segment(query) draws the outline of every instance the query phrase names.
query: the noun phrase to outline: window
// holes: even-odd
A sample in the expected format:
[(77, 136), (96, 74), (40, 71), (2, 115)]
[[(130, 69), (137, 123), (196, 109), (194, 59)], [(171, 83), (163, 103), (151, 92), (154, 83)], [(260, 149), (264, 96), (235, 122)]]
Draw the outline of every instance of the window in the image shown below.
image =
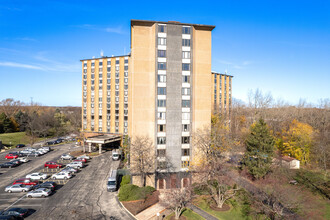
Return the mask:
[(107, 72), (110, 72), (111, 71), (111, 67), (107, 67)]
[(157, 115), (157, 119), (160, 120), (165, 120), (166, 118), (166, 113), (164, 112), (158, 112)]
[(128, 104), (124, 104), (124, 108), (127, 109), (128, 108)]
[(182, 58), (185, 59), (190, 59), (190, 52), (188, 51), (183, 51), (182, 54)]
[(107, 78), (111, 78), (111, 74), (109, 72), (107, 75)]
[(182, 149), (182, 156), (189, 156), (190, 154), (190, 149)]
[(124, 66), (124, 71), (127, 71), (128, 70), (128, 66)]
[(157, 137), (157, 144), (166, 144), (166, 137)]
[(160, 157), (165, 157), (166, 155), (166, 150), (164, 149), (157, 149), (157, 156)]
[(116, 60), (116, 64), (119, 64), (119, 60)]
[(190, 142), (190, 137), (188, 136), (183, 136), (182, 139), (182, 144), (189, 144)]
[(157, 100), (157, 106), (160, 107), (166, 107), (166, 100)]
[(128, 97), (124, 97), (124, 102), (128, 102)]
[(158, 32), (163, 33), (167, 32), (166, 31), (166, 26), (164, 25), (158, 25)]
[(102, 119), (102, 115), (101, 116), (100, 114), (99, 119)]
[(94, 66), (91, 70), (92, 73), (96, 72), (95, 71)]
[(190, 113), (182, 113), (182, 120), (190, 120)]
[(107, 65), (111, 65), (111, 61), (109, 61), (111, 60), (107, 61)]
[(115, 96), (119, 96), (119, 91), (115, 91)]
[(119, 108), (119, 104), (115, 104), (115, 108), (118, 109)]
[(124, 116), (124, 121), (127, 121), (128, 120), (128, 116)]
[(115, 89), (118, 90), (119, 90), (119, 85), (115, 85)]
[(128, 115), (128, 110), (124, 110), (124, 115)]
[(95, 75), (93, 73), (91, 76), (91, 79), (94, 79), (95, 77)]
[(158, 87), (158, 93), (156, 94), (161, 95), (166, 95), (166, 87)]
[[(161, 169), (167, 169), (167, 162), (165, 161), (157, 161), (157, 169), (163, 170)], [(164, 189), (164, 186), (163, 187)]]
[(182, 82), (185, 83), (190, 83), (190, 76), (182, 76)]
[(87, 63), (84, 63), (84, 67), (87, 67)]
[(126, 90), (128, 89), (128, 85), (126, 83), (124, 86), (125, 91)]
[(128, 83), (128, 78), (124, 78), (124, 83)]
[(158, 82), (162, 82), (160, 83), (165, 82), (166, 82), (166, 75), (158, 75)]
[(109, 79), (107, 79), (107, 84), (110, 84), (111, 82), (111, 80)]
[(182, 100), (182, 107), (190, 107), (190, 100)]
[(116, 72), (115, 75), (117, 79), (119, 76), (119, 72)]
[(102, 66), (103, 64), (103, 62), (101, 61), (99, 61), (99, 66)]
[(160, 132), (166, 132), (166, 125), (158, 125), (157, 127), (157, 131)]
[(183, 124), (182, 127), (182, 131), (184, 132), (188, 132), (189, 130), (189, 124)]
[(102, 84), (102, 79), (100, 79), (99, 82), (99, 84)]
[(107, 87), (107, 90), (110, 90), (111, 88), (109, 84)]
[(85, 76), (82, 78), (87, 79), (87, 75), (83, 75)]
[(158, 50), (158, 57), (166, 57), (166, 50)]
[(128, 63), (128, 59), (125, 59), (124, 62), (126, 65)]
[(190, 46), (190, 39), (182, 39), (182, 46)]
[(190, 27), (182, 27), (182, 34), (190, 34)]
[(115, 82), (117, 84), (119, 84), (119, 79), (116, 79)]
[(99, 69), (99, 72), (102, 72), (103, 70), (103, 68), (101, 66)]
[(182, 70), (185, 71), (189, 71), (190, 69), (190, 64), (188, 63), (183, 63), (182, 66)]
[(117, 71), (119, 71), (119, 66), (116, 66), (115, 69)]
[(182, 168), (186, 168), (189, 167), (189, 161), (181, 161), (181, 164)]
[(87, 73), (87, 69), (83, 69), (85, 70), (82, 72)]
[(166, 45), (166, 38), (160, 38), (159, 36), (158, 41), (158, 45)]
[(182, 95), (190, 95), (190, 88), (182, 88)]
[(158, 62), (158, 70), (166, 70), (166, 63), (162, 62)]
[(124, 76), (127, 77), (128, 77), (128, 72), (124, 72)]
[(182, 100), (182, 108), (190, 108), (190, 100)]
[(95, 65), (94, 61), (92, 64), (91, 62), (91, 66), (94, 67)]

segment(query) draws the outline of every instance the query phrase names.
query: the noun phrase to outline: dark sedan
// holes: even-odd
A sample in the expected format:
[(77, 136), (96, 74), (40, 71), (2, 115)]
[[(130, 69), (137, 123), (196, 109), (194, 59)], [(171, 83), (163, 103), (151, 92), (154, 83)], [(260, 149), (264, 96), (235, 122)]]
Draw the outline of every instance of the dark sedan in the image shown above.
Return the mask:
[(10, 162), (5, 162), (7, 163), (0, 164), (0, 168), (9, 168), (18, 166), (18, 164)]
[(23, 144), (18, 144), (17, 143), (16, 148), (22, 148), (26, 146)]
[(18, 208), (11, 208), (7, 210), (2, 213), (1, 214), (1, 215), (5, 215), (19, 217), (23, 217), (27, 216), (29, 211), (28, 209)]
[(43, 188), (52, 189), (50, 190), (54, 191), (56, 187), (56, 182), (48, 181), (46, 182), (45, 182), (41, 184), (36, 185), (34, 188), (34, 189)]

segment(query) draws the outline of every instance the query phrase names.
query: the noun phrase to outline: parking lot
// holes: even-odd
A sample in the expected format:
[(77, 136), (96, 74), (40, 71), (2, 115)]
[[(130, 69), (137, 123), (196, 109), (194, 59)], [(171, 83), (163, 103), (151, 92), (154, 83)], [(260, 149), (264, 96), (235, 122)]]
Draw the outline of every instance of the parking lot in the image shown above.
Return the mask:
[[(106, 181), (111, 169), (117, 169), (120, 161), (112, 161), (110, 152), (105, 153), (100, 156), (94, 158), (79, 172), (74, 174), (73, 178), (66, 180), (50, 180), (58, 183), (55, 191), (51, 196), (44, 198), (27, 198), (25, 193), (8, 193), (4, 192), (4, 188), (12, 183), (16, 179), (25, 177), (28, 173), (41, 172), (52, 175), (61, 169), (50, 169), (44, 168), (45, 161), (55, 161), (64, 164), (71, 162), (61, 160), (60, 157), (63, 154), (73, 150), (78, 150), (71, 144), (65, 144), (54, 147), (52, 151), (40, 157), (32, 158), (30, 162), (24, 163), (17, 167), (11, 168), (0, 168), (1, 175), (0, 176), (0, 210), (10, 207), (17, 207), (31, 209), (31, 213), (26, 219), (119, 219), (129, 219), (131, 218), (118, 204), (115, 198), (116, 193), (107, 192), (106, 187)], [(0, 163), (5, 161), (3, 153), (0, 156)]]

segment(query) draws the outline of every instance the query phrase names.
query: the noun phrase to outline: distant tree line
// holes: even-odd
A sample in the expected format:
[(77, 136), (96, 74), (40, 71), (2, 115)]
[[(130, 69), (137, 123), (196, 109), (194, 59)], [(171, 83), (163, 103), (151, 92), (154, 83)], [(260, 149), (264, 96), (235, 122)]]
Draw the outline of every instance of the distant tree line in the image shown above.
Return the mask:
[(0, 102), (0, 133), (25, 132), (33, 139), (40, 137), (59, 136), (74, 132), (78, 133), (81, 126), (81, 107), (55, 107), (43, 106), (37, 103), (32, 103), (28, 104), (12, 99), (6, 99), (1, 101)]

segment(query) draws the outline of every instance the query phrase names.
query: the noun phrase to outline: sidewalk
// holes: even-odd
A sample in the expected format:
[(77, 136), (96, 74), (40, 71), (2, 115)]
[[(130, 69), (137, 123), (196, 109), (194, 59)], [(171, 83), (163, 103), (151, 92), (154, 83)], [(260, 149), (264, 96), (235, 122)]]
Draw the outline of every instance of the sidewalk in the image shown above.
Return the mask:
[(165, 207), (164, 207), (158, 203), (157, 203), (152, 206), (146, 209), (135, 216), (137, 218), (135, 219), (142, 220), (147, 220), (151, 219), (156, 216), (157, 213), (160, 213), (164, 211), (165, 209)]
[(209, 214), (203, 210), (192, 204), (191, 204), (187, 207), (189, 208), (196, 213), (204, 218), (208, 220), (217, 220), (217, 218)]

